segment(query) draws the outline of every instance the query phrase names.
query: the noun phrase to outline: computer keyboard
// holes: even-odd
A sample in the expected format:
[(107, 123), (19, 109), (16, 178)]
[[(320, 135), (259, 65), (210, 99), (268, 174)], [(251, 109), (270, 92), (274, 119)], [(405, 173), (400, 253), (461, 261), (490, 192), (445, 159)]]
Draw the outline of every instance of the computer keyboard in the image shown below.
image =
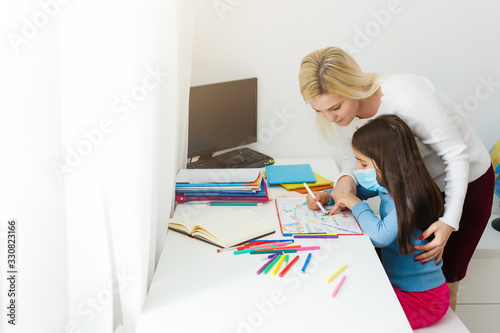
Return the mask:
[(261, 153), (249, 148), (243, 148), (235, 150), (207, 159), (199, 160), (195, 162), (188, 163), (187, 168), (190, 169), (208, 169), (231, 168), (260, 168), (265, 166), (274, 164), (274, 159), (267, 155)]

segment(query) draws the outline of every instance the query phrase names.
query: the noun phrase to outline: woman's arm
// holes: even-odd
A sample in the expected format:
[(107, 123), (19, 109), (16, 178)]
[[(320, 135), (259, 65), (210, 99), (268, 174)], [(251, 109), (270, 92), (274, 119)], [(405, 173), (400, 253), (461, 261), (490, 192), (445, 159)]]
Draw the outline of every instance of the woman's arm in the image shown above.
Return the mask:
[(422, 93), (403, 118), (412, 130), (416, 138), (429, 147), (440, 157), (445, 166), (445, 205), (443, 215), (428, 228), (422, 235), (422, 239), (434, 234), (435, 238), (426, 245), (414, 247), (425, 252), (417, 256), (417, 260), (428, 261), (436, 257), (436, 262), (440, 261), (445, 245), (452, 231), (458, 229), (469, 178), (469, 158), (468, 147), (456, 126), (454, 117), (445, 107), (437, 97), (431, 87), (422, 81)]
[(468, 148), (453, 121), (449, 119), (444, 108), (439, 101), (436, 96), (425, 96), (419, 101), (414, 109), (412, 109), (404, 120), (412, 130), (416, 138), (429, 147), (440, 157), (445, 166), (445, 200), (444, 213), (439, 219), (450, 226), (455, 230), (458, 230), (461, 215), (469, 178), (469, 159)]

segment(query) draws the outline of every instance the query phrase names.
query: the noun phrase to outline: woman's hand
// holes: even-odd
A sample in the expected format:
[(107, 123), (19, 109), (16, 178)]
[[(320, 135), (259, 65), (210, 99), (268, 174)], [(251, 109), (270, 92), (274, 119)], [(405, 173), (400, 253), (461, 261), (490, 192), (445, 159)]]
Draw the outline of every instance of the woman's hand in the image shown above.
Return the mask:
[(328, 192), (321, 191), (321, 192), (314, 191), (313, 194), (315, 195), (314, 198), (310, 195), (308, 194), (306, 197), (306, 201), (308, 208), (312, 210), (316, 210), (320, 208), (317, 204), (318, 200), (322, 205), (326, 205), (329, 201), (329, 196)]
[(328, 214), (328, 215), (332, 215), (333, 214), (340, 208), (346, 207), (352, 210), (352, 207), (356, 204), (360, 202), (361, 202), (361, 200), (353, 194), (344, 192), (345, 193), (342, 193), (337, 196), (337, 200), (335, 200), (335, 204), (332, 208)]
[(356, 194), (356, 185), (352, 177), (348, 176), (344, 176), (339, 179), (335, 185), (334, 190), (332, 190), (331, 195), (335, 202), (339, 201), (338, 200), (338, 196), (343, 193), (350, 193), (354, 195)]
[(425, 239), (434, 234), (434, 239), (430, 242), (424, 245), (416, 246), (415, 245), (415, 249), (424, 251), (426, 252), (422, 253), (415, 258), (415, 261), (422, 260), (422, 264), (431, 260), (436, 257), (436, 264), (438, 264), (442, 257), (444, 250), (444, 248), (450, 236), (454, 229), (450, 226), (441, 220), (437, 220), (437, 221), (430, 225), (422, 234), (418, 239)]

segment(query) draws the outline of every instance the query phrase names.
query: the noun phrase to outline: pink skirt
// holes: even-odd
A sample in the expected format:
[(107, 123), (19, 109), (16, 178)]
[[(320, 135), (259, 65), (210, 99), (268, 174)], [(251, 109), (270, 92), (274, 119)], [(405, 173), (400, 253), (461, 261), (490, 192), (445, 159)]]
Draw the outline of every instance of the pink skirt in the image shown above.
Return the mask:
[(449, 290), (447, 284), (443, 282), (442, 286), (422, 292), (405, 292), (393, 287), (395, 291), (400, 303), (411, 326), (414, 329), (430, 325), (440, 320), (446, 313), (450, 304), (450, 299)]

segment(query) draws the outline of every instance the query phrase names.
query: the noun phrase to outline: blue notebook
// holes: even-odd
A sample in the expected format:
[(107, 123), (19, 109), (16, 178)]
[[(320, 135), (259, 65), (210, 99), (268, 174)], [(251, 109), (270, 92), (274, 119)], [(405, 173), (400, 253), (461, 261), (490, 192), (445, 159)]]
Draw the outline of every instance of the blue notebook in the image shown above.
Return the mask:
[(310, 164), (296, 164), (294, 165), (271, 165), (265, 167), (266, 175), (269, 184), (282, 184), (310, 182), (316, 182), (316, 179), (311, 167)]

